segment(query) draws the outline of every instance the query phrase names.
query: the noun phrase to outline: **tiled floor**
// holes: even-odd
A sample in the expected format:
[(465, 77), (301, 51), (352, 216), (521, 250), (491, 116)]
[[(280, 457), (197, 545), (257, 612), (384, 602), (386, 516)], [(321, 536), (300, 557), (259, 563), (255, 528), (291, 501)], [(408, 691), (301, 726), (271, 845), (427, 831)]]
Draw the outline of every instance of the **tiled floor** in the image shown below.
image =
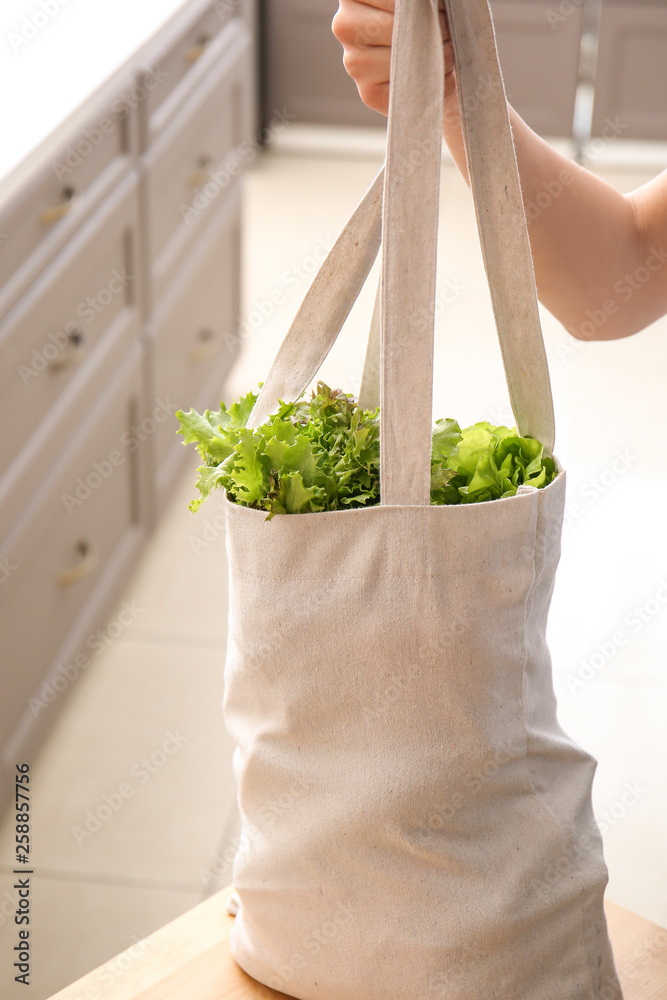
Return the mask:
[[(34, 985), (2, 994), (41, 1000), (227, 882), (237, 833), (228, 738), (223, 730), (220, 709), (226, 626), (226, 571), (221, 516), (214, 498), (194, 517), (187, 511), (194, 475), (188, 470), (124, 597), (139, 609), (134, 623), (77, 683), (43, 753), (34, 763), (34, 847), (38, 873), (34, 890)], [(578, 345), (545, 313), (545, 330), (559, 422), (558, 454), (569, 470), (569, 504), (579, 503), (577, 517), (569, 516), (549, 632), (564, 727), (600, 759), (594, 802), (603, 829), (610, 873), (609, 897), (660, 923), (667, 924), (667, 726), (667, 533), (663, 515), (667, 483), (664, 400), (667, 365), (667, 319), (627, 342)], [(321, 258), (380, 165), (376, 142), (364, 155), (307, 156), (273, 152), (259, 160), (247, 180), (245, 347), (225, 393), (227, 398), (248, 390), (262, 378)], [(439, 278), (435, 416), (451, 415), (462, 421), (510, 418), (468, 193), (452, 165), (443, 170), (442, 237)], [(321, 374), (330, 384), (357, 390), (374, 288), (368, 285)], [(14, 940), (8, 822), (0, 833), (0, 961), (6, 963)], [(607, 178), (624, 190), (638, 185), (655, 171), (605, 169)]]

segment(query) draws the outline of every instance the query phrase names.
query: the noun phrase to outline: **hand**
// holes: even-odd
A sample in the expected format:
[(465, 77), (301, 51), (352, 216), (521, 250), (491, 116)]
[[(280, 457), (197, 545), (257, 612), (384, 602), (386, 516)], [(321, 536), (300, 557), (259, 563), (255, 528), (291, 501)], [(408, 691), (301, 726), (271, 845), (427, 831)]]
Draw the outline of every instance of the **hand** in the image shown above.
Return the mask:
[[(355, 82), (362, 100), (367, 106), (386, 115), (388, 111), (392, 33), (394, 22), (395, 0), (339, 0), (339, 9), (332, 22), (332, 32), (344, 48), (343, 62), (346, 70)], [(444, 0), (440, 0), (440, 18), (445, 60), (445, 97), (446, 105), (456, 104), (456, 82), (454, 68), (454, 55), (444, 5)]]

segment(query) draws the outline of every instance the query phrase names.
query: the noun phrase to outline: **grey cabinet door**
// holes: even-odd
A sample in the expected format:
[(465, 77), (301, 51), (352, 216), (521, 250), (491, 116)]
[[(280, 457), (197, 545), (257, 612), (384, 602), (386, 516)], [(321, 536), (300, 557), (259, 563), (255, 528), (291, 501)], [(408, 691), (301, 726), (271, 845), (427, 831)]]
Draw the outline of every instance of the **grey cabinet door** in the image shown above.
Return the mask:
[(281, 110), (285, 107), (299, 122), (353, 125), (384, 125), (385, 118), (365, 107), (359, 98), (356, 86), (346, 73), (342, 60), (342, 48), (331, 32), (331, 21), (338, 8), (337, 0), (262, 0), (261, 8), (263, 43), (262, 65), (263, 87), (263, 115), (265, 122), (271, 119), (274, 107)]
[(612, 126), (625, 138), (644, 140), (667, 140), (667, 2), (660, 0), (649, 2), (603, 0), (600, 30), (598, 65), (593, 122), (593, 135), (607, 137)]
[(540, 134), (551, 136), (571, 136), (572, 132), (579, 65), (583, 17), (583, 4), (574, 2), (567, 5), (567, 13), (560, 15), (558, 3), (553, 0), (491, 0), (500, 60), (509, 101), (530, 126)]

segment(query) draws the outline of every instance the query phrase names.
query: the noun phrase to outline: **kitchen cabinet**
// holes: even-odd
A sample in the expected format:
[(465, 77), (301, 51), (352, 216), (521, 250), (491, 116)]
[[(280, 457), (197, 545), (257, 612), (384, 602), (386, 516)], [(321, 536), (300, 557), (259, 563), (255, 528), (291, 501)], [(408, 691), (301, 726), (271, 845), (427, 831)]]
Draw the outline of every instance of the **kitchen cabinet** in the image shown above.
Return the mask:
[(52, 718), (54, 707), (95, 657), (96, 630), (106, 626), (99, 604), (114, 593), (135, 560), (144, 531), (139, 503), (142, 457), (134, 446), (133, 428), (142, 402), (142, 360), (140, 343), (136, 343), (112, 380), (98, 379), (98, 401), (88, 412), (78, 434), (63, 447), (56, 467), (3, 544), (3, 558), (13, 571), (0, 589), (0, 621), (2, 625), (3, 655), (8, 658), (4, 673), (0, 728), (5, 740), (12, 735), (22, 743), (35, 738), (31, 730)]
[(509, 102), (532, 128), (540, 134), (555, 137), (568, 137), (572, 135), (578, 78), (583, 17), (583, 3), (568, 3), (565, 14), (560, 15), (558, 5), (551, 0), (491, 0), (500, 61)]
[(114, 604), (165, 504), (188, 454), (176, 434), (175, 409), (219, 402), (224, 380), (239, 348), (241, 172), (248, 159), (239, 150), (256, 136), (256, 13), (253, 0), (184, 0), (170, 19), (85, 101), (85, 112), (45, 139), (44, 154), (33, 150), (10, 185), (0, 181), (0, 389), (11, 429), (0, 440), (0, 622), (3, 694), (0, 711), (0, 742), (5, 781), (15, 762), (33, 754), (75, 681), (92, 663), (106, 633)]
[(203, 82), (183, 105), (178, 115), (155, 141), (143, 158), (144, 174), (145, 209), (147, 213), (147, 250), (153, 300), (158, 303), (170, 286), (183, 261), (201, 235), (202, 227), (234, 186), (224, 168), (244, 139), (252, 138), (253, 106), (248, 104), (248, 96), (253, 94), (251, 74), (253, 66), (249, 58), (249, 37), (240, 23), (228, 28), (228, 44)]
[(663, 0), (604, 0), (602, 5), (599, 38), (598, 59), (592, 135), (606, 139), (620, 135), (626, 139), (667, 140), (667, 58), (667, 2)]
[[(331, 33), (331, 21), (338, 7), (338, 0), (261, 0), (264, 64), (263, 117), (268, 122), (274, 108), (285, 108), (301, 122), (353, 125), (384, 125), (384, 118), (362, 105), (354, 84), (343, 69), (341, 46)], [(582, 5), (574, 6), (566, 18), (556, 24), (548, 18), (554, 10), (553, 0), (492, 0), (500, 58), (510, 100), (533, 128), (547, 135), (571, 136), (577, 84), (582, 20)]]
[[(44, 452), (47, 440), (66, 438), (74, 428), (62, 433), (60, 427), (68, 409), (80, 411), (79, 396), (85, 385), (98, 377), (101, 368), (112, 372), (140, 337), (139, 278), (137, 271), (139, 220), (136, 179), (130, 172), (78, 231), (4, 318), (0, 330), (0, 390), (7, 414), (20, 414), (12, 433), (0, 438), (0, 537), (5, 537), (31, 497), (38, 491), (45, 469)], [(48, 449), (51, 454), (59, 452), (59, 445)]]
[(262, 90), (262, 110), (264, 121), (270, 121), (276, 109), (294, 115), (297, 122), (354, 125), (384, 125), (384, 117), (367, 108), (359, 98), (356, 86), (344, 69), (342, 47), (332, 34), (331, 22), (338, 8), (338, 0), (261, 0), (263, 85)]
[(129, 170), (137, 157), (137, 112), (120, 98), (104, 104), (94, 111), (84, 126), (68, 136), (48, 163), (38, 171), (25, 177), (17, 194), (6, 204), (0, 207), (0, 232), (2, 236), (2, 252), (0, 256), (0, 317), (9, 309), (79, 229), (84, 221)]
[[(338, 7), (338, 0), (260, 0), (263, 59), (262, 114), (268, 123), (275, 108), (284, 108), (301, 122), (349, 125), (384, 125), (384, 118), (364, 107), (342, 64), (342, 49), (331, 33), (331, 21)], [(595, 0), (491, 0), (500, 60), (509, 101), (533, 129), (545, 136), (572, 138), (586, 6), (595, 7)], [(592, 137), (663, 141), (667, 136), (667, 112), (664, 99), (667, 88), (667, 0), (601, 0), (600, 14)]]

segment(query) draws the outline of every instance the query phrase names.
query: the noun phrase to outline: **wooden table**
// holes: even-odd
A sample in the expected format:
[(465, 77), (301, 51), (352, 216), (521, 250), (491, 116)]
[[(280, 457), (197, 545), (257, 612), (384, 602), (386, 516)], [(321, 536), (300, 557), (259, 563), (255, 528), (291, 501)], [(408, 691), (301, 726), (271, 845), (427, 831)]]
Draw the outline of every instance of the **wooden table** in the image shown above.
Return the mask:
[[(51, 1000), (82, 1000), (88, 996), (100, 1000), (244, 1000), (278, 1000), (286, 995), (263, 986), (246, 975), (232, 960), (228, 946), (228, 935), (234, 920), (227, 914), (226, 903), (233, 890), (229, 887), (197, 906), (119, 956), (55, 995)], [(624, 988), (624, 1000), (667, 1000), (667, 931), (612, 903), (606, 903), (606, 910), (618, 971)]]

